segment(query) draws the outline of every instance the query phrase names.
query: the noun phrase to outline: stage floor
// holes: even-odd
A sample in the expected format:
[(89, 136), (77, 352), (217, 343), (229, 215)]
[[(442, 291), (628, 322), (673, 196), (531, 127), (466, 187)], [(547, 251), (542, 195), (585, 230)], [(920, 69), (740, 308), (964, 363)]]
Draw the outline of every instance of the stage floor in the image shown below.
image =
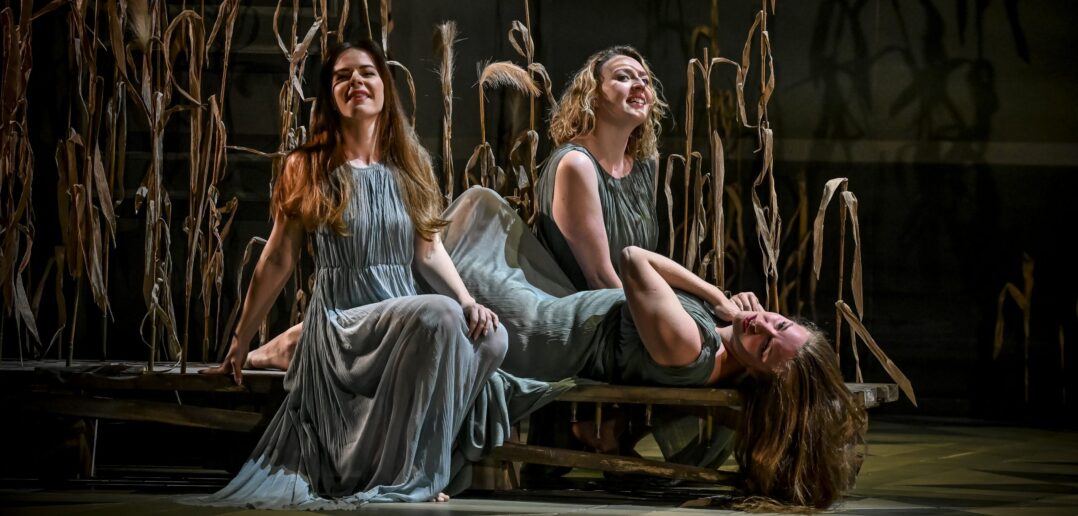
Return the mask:
[[(870, 424), (868, 457), (854, 493), (834, 510), (839, 514), (889, 515), (954, 514), (1001, 515), (1078, 515), (1078, 433), (999, 426), (973, 421), (876, 417)], [(625, 481), (604, 481), (601, 476), (583, 471), (571, 473), (572, 488), (533, 489), (498, 493), (466, 493), (445, 504), (404, 504), (368, 506), (365, 513), (465, 515), (492, 514), (733, 514), (716, 506), (708, 497), (722, 492), (688, 486), (673, 488), (651, 484), (631, 485)], [(145, 479), (133, 474), (124, 481), (90, 481), (45, 489), (32, 483), (0, 480), (0, 513), (36, 515), (197, 514), (240, 514), (254, 511), (191, 507), (174, 504), (175, 497), (210, 491), (226, 479), (221, 475), (187, 475), (184, 480), (174, 475), (155, 478), (144, 473)]]

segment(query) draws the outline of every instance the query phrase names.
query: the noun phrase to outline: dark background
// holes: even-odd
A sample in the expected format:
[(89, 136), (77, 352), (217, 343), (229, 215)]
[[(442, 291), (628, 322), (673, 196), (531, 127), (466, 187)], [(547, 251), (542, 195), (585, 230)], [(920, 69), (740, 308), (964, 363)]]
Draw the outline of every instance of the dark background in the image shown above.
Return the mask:
[[(768, 110), (776, 140), (775, 169), (783, 218), (795, 209), (797, 175), (804, 173), (813, 215), (825, 180), (845, 176), (860, 201), (866, 326), (916, 387), (920, 407), (902, 401), (880, 410), (918, 415), (988, 418), (1042, 425), (1075, 426), (1073, 359), (1063, 360), (1062, 342), (1078, 342), (1078, 273), (1075, 266), (1073, 193), (1078, 185), (1078, 104), (1072, 23), (1078, 13), (1074, 2), (960, 1), (842, 1), (780, 2), (768, 22), (778, 82)], [(663, 155), (684, 150), (685, 65), (693, 55), (692, 29), (711, 24), (712, 3), (702, 0), (667, 1), (550, 0), (531, 2), (536, 59), (547, 67), (559, 97), (570, 75), (591, 53), (614, 44), (633, 44), (649, 59), (672, 109), (660, 142)], [(524, 2), (396, 0), (389, 53), (412, 70), (418, 95), (418, 131), (435, 158), (439, 158), (442, 103), (431, 39), (435, 23), (456, 20), (462, 40), (456, 46), (453, 159), (459, 172), (479, 139), (476, 63), (489, 60), (523, 61), (505, 39), (512, 20), (524, 20)], [(32, 269), (38, 274), (60, 239), (57, 225), (55, 147), (66, 131), (70, 83), (66, 12), (57, 11), (34, 22), (34, 68), (29, 96), (31, 136), (36, 158), (35, 203), (37, 232)], [(109, 289), (113, 307), (107, 351), (100, 350), (101, 314), (87, 302), (79, 315), (75, 358), (144, 359), (147, 351), (137, 332), (145, 310), (141, 300), (143, 215), (134, 213), (131, 200), (147, 166), (149, 142), (144, 125), (131, 109), (126, 197), (122, 203)], [(278, 147), (277, 95), (288, 70), (271, 30), (274, 2), (242, 1), (231, 57), (226, 117), (231, 144), (271, 151)], [(250, 237), (268, 235), (269, 160), (233, 151), (221, 198), (238, 197), (239, 211), (226, 250), (225, 300), (231, 304), (239, 260)], [(186, 118), (177, 115), (166, 130), (166, 176), (173, 202), (174, 281), (177, 307), (182, 304), (183, 223), (186, 207)], [(1030, 401), (1024, 401), (1021, 311), (1009, 300), (1004, 308), (1005, 338), (999, 357), (992, 357), (998, 295), (1008, 281), (1022, 287), (1022, 254), (1035, 260), (1029, 348)], [(759, 3), (718, 1), (717, 47), (721, 56), (738, 60)], [(516, 95), (488, 94), (488, 135), (501, 162), (527, 108)], [(820, 327), (832, 331), (837, 262), (837, 211), (833, 205), (827, 220), (828, 236), (821, 282), (815, 300)], [(748, 200), (748, 185), (760, 167), (753, 130), (729, 136), (727, 174)], [(758, 250), (754, 250), (731, 286), (763, 292)], [(55, 332), (55, 307), (47, 297), (38, 315), (43, 337)], [(749, 82), (749, 118), (754, 118), (759, 65), (755, 44)], [(890, 381), (862, 346), (865, 381)], [(366, 33), (354, 4), (347, 31), (350, 40)], [(16, 358), (16, 332), (6, 331), (2, 358)], [(703, 114), (696, 115), (696, 150), (706, 151)], [(714, 87), (732, 88), (732, 71), (719, 70)], [(746, 204), (745, 231), (753, 248), (751, 208)], [(271, 326), (278, 330), (285, 325), (283, 300)], [(848, 349), (843, 363), (849, 380), (853, 373)], [(301, 34), (310, 25), (310, 11), (303, 11)], [(317, 56), (307, 64), (313, 82)], [(370, 9), (377, 36), (377, 4)], [(550, 149), (544, 133), (540, 157)], [(221, 71), (211, 58), (209, 75)]]

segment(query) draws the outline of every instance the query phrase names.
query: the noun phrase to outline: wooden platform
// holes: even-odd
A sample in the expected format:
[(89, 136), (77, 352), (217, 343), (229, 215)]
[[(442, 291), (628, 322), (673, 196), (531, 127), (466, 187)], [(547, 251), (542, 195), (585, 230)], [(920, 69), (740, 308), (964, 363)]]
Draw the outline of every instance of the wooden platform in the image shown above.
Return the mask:
[[(253, 432), (272, 417), (284, 395), (282, 371), (245, 371), (242, 386), (235, 385), (230, 377), (199, 374), (208, 364), (191, 363), (183, 374), (177, 366), (159, 365), (149, 372), (146, 363), (126, 362), (77, 362), (67, 365), (63, 361), (4, 362), (0, 364), (0, 402), (6, 411), (42, 412), (83, 418), (140, 421), (241, 432)], [(493, 460), (507, 462), (524, 462), (629, 473), (647, 474), (677, 479), (707, 482), (727, 482), (733, 473), (718, 470), (679, 465), (644, 459), (532, 446), (509, 442), (495, 450)], [(604, 404), (646, 405), (648, 412), (653, 404), (699, 409), (708, 419), (719, 410), (727, 410), (740, 404), (740, 397), (736, 389), (651, 387), (587, 384), (578, 386), (559, 397), (558, 401), (573, 403), (574, 418), (577, 403), (590, 403), (598, 414)], [(857, 401), (867, 409), (897, 400), (899, 392), (895, 384), (847, 384)], [(262, 407), (261, 412), (180, 403), (181, 395), (198, 395), (216, 402), (243, 397)], [(161, 394), (175, 393), (175, 402)]]

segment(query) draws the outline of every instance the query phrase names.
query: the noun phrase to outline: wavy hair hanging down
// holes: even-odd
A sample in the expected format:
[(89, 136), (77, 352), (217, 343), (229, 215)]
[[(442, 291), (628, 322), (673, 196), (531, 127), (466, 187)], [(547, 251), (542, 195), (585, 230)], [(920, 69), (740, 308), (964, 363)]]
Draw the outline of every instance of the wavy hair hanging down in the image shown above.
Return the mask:
[(736, 436), (735, 454), (748, 498), (738, 504), (738, 510), (798, 512), (826, 509), (852, 487), (863, 460), (863, 448), (867, 419), (864, 409), (856, 403), (842, 379), (834, 350), (819, 330), (810, 324), (802, 323), (813, 335), (786, 365), (773, 375), (759, 375), (746, 382), (742, 389), (744, 404)]
[(654, 100), (649, 109), (648, 119), (633, 131), (629, 138), (627, 154), (641, 160), (654, 159), (658, 157), (657, 141), (661, 128), (661, 120), (666, 115), (668, 106), (657, 87), (660, 84), (652, 72), (647, 62), (639, 52), (630, 46), (615, 46), (593, 54), (577, 72), (552, 113), (550, 124), (550, 135), (555, 145), (560, 145), (578, 136), (587, 134), (594, 130), (596, 117), (594, 102), (601, 92), (602, 80), (602, 67), (611, 59), (617, 56), (626, 56), (637, 60), (643, 67), (649, 78), (648, 90)]
[(375, 41), (362, 40), (354, 44), (345, 43), (334, 48), (327, 56), (321, 67), (317, 95), (313, 109), (310, 140), (287, 155), (285, 168), (272, 195), (271, 210), (274, 217), (281, 213), (299, 218), (308, 231), (324, 225), (342, 235), (346, 234), (343, 214), (350, 200), (351, 182), (349, 175), (341, 173), (345, 160), (341, 148), (341, 123), (332, 92), (333, 68), (343, 52), (354, 49), (366, 52), (372, 57), (384, 87), (384, 102), (379, 121), (378, 146), (387, 164), (397, 169), (404, 205), (419, 235), (429, 241), (448, 223), (440, 217), (443, 202), (433, 171), (430, 156), (422, 146), (401, 105), (398, 92), (384, 52)]

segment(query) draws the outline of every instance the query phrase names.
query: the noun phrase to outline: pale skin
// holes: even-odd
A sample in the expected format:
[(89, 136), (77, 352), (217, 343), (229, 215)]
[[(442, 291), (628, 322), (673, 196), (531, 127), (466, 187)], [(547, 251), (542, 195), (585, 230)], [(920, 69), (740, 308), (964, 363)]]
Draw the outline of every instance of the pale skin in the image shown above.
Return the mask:
[[(608, 60), (601, 68), (601, 92), (594, 101), (595, 123), (593, 130), (571, 140), (587, 149), (607, 173), (617, 179), (630, 175), (635, 159), (628, 154), (629, 138), (633, 131), (648, 120), (655, 95), (650, 83), (650, 75), (640, 62), (629, 56), (619, 55)], [(569, 151), (560, 162), (556, 170), (552, 209), (552, 217), (565, 237), (591, 289), (619, 288), (623, 286), (612, 264), (599, 196), (595, 165), (587, 155), (578, 151)]]
[[(764, 374), (772, 372), (786, 363), (811, 336), (808, 330), (778, 313), (764, 311), (757, 297), (751, 292), (740, 293), (728, 298), (722, 291), (666, 257), (631, 245), (622, 250), (620, 264), (627, 302), (639, 335), (651, 359), (660, 365), (674, 367), (686, 366), (694, 362), (701, 352), (702, 338), (699, 327), (676, 297), (675, 288), (698, 297), (710, 305), (718, 318), (731, 324), (713, 327), (723, 345), (717, 350), (712, 371), (706, 383), (712, 385), (747, 370), (751, 374)], [(574, 436), (587, 444), (602, 451), (616, 450), (618, 428), (614, 425), (604, 425), (605, 433), (596, 438), (593, 424), (582, 424), (573, 427)]]
[[(258, 367), (276, 367), (287, 370), (302, 330), (300, 324), (291, 328), (265, 346), (249, 354), (249, 343), (290, 276), (299, 258), (305, 231), (298, 219), (280, 212), (275, 217), (270, 236), (256, 266), (228, 353), (221, 365), (200, 371), (207, 374), (228, 374), (238, 384), (242, 384), (242, 371), (245, 363)], [(341, 54), (334, 66), (333, 95), (340, 118), (342, 151), (349, 162), (357, 166), (366, 166), (383, 160), (383, 152), (378, 138), (384, 101), (384, 85), (371, 55), (364, 50), (350, 49)], [(490, 333), (498, 323), (498, 318), (492, 311), (481, 305), (470, 295), (437, 235), (427, 239), (416, 233), (413, 265), (435, 290), (458, 301), (468, 322), (469, 336), (474, 339)], [(449, 496), (439, 492), (431, 501), (448, 502)], [(285, 165), (285, 174), (296, 165), (294, 154)]]

